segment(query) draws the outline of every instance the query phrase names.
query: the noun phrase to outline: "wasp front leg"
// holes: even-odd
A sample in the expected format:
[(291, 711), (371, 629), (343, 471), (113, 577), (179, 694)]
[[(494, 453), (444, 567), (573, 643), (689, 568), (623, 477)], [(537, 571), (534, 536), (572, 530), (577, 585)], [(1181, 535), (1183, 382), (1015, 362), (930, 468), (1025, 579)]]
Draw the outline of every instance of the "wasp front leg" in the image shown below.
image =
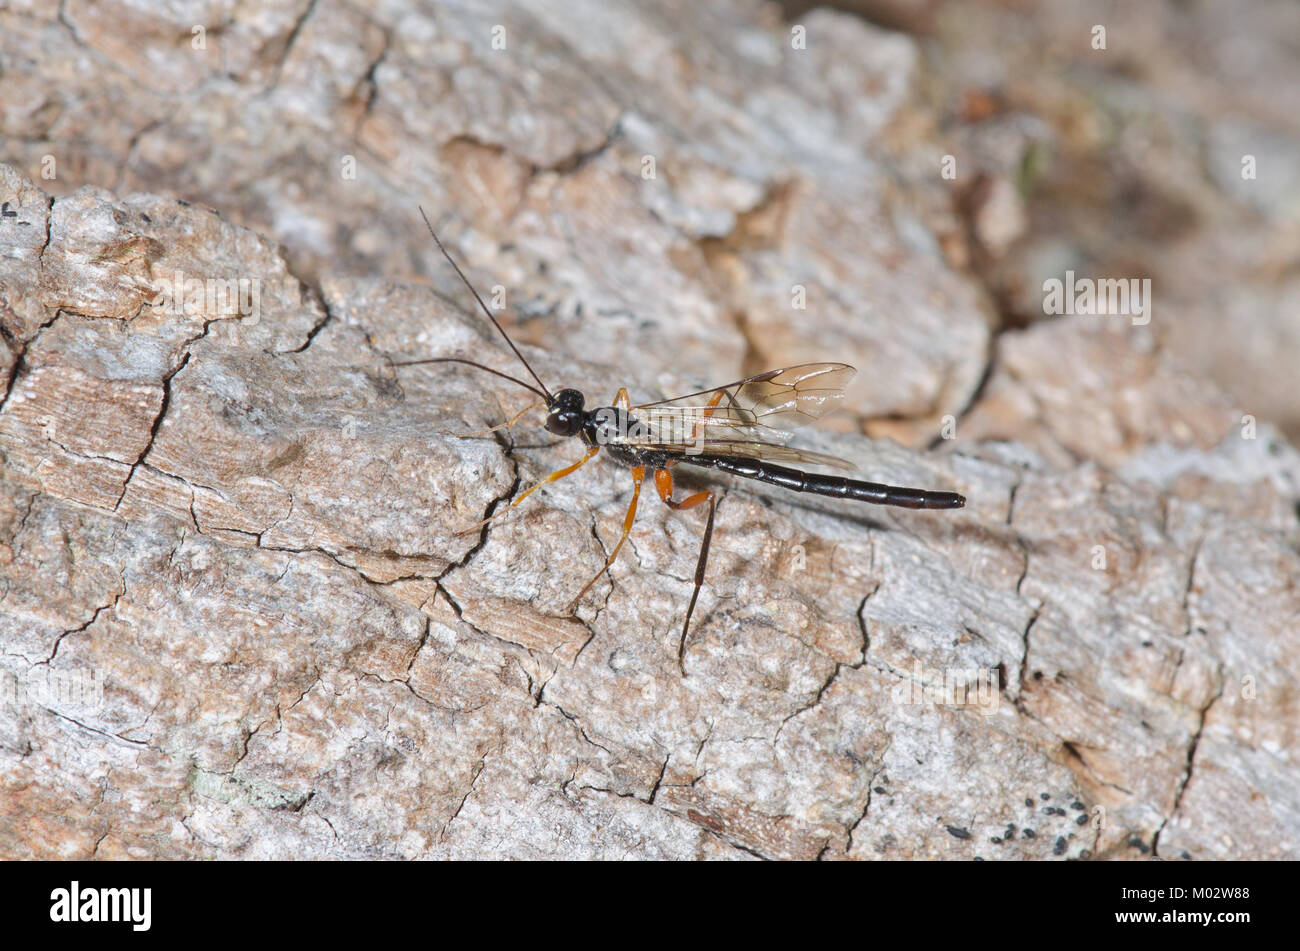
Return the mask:
[(482, 430), (463, 433), (453, 433), (452, 435), (458, 438), (469, 438), (492, 433), (502, 429), (511, 427), (528, 412), (538, 407), (545, 405), (545, 400), (540, 400), (531, 404), (513, 416), (507, 421), (491, 428)]
[(587, 451), (583, 458), (576, 462), (553, 472), (521, 493), (508, 505), (490, 516), (475, 524), (454, 532), (457, 536), (471, 533), (478, 530), (495, 519), (505, 514), (524, 501), (526, 497), (542, 486), (566, 477), (583, 465), (599, 452), (599, 447), (592, 446)]

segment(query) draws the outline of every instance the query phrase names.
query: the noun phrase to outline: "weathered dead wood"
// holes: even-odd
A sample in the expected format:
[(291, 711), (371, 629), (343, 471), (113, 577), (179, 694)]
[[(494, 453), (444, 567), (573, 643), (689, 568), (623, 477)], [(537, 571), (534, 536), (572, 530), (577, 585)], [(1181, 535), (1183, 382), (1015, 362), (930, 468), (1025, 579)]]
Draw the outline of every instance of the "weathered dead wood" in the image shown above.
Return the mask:
[[(9, 856), (338, 856), (795, 857), (1296, 856), (1300, 801), (1294, 782), (1298, 604), (1295, 512), (1300, 456), (1267, 426), (1244, 431), (1231, 400), (1182, 373), (1144, 330), (1064, 320), (1006, 334), (983, 389), (989, 338), (980, 289), (931, 250), (944, 213), (935, 185), (876, 175), (881, 140), (903, 128), (912, 43), (832, 13), (807, 18), (816, 54), (850, 66), (835, 74), (788, 49), (782, 26), (752, 19), (731, 37), (647, 17), (656, 43), (612, 33), (588, 49), (576, 24), (510, 21), (515, 54), (489, 59), (491, 14), (417, 13), (399, 28), (323, 2), (302, 24), (289, 17), (251, 63), (234, 62), (230, 84), (182, 51), (116, 115), (118, 168), (89, 177), (127, 188), (49, 195), (11, 167), (0, 167), (0, 315), (7, 351), (0, 419), (0, 630), (7, 697), (0, 707), (1, 854)], [(393, 378), (384, 355), (505, 354), (420, 236), (413, 197), (423, 194), (483, 289), (502, 284), (540, 374), (605, 398), (623, 384), (649, 396), (770, 364), (845, 357), (864, 368), (839, 428), (800, 438), (855, 461), (869, 477), (961, 490), (971, 502), (960, 514), (869, 510), (729, 483), (684, 680), (675, 650), (702, 520), (647, 503), (625, 558), (570, 619), (563, 609), (615, 540), (630, 484), (616, 467), (594, 463), (475, 537), (452, 534), (577, 452), (523, 426), (498, 439), (446, 435), (493, 425), (525, 403), (509, 384), (431, 367)], [(109, 58), (109, 88), (147, 68), (130, 50), (97, 46), (91, 12), (69, 3), (69, 27), (5, 11), (18, 36), (64, 45), (70, 77)], [(710, 36), (740, 62), (708, 97), (659, 72), (671, 48), (692, 71), (707, 68)], [(210, 200), (282, 239), (288, 250), (209, 211), (156, 195), (201, 168)], [(981, 706), (913, 692), (961, 670), (992, 671), (998, 686)], [(180, 280), (257, 280), (257, 306), (165, 296)], [(344, 180), (326, 139), (348, 137), (363, 173)], [(540, 98), (528, 99), (511, 70), (546, 68)], [(342, 36), (349, 56), (312, 66)], [(428, 274), (441, 292), (397, 279)]]

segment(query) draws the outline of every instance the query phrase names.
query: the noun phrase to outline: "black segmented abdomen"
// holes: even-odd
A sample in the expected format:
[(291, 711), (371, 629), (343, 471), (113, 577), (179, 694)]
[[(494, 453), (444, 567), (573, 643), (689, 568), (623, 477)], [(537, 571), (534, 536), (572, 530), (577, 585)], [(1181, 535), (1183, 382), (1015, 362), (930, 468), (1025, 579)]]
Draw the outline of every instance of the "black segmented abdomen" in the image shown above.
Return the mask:
[(844, 477), (803, 472), (799, 470), (743, 457), (695, 455), (679, 459), (682, 463), (713, 468), (739, 476), (779, 486), (794, 491), (918, 509), (950, 509), (963, 507), (966, 499), (957, 493), (896, 486), (850, 479)]

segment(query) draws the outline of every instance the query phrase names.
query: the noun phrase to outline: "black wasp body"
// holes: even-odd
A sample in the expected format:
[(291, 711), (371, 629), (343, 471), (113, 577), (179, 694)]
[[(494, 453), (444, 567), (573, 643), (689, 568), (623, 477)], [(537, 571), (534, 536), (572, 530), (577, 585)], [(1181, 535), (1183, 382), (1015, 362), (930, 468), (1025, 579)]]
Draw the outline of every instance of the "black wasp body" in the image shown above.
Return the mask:
[(445, 357), (406, 361), (394, 364), (461, 363), (517, 383), (541, 398), (501, 426), (513, 425), (526, 412), (544, 405), (547, 411), (546, 430), (561, 437), (579, 437), (587, 449), (583, 459), (554, 472), (516, 496), (511, 503), (465, 531), (472, 531), (513, 509), (537, 488), (569, 475), (601, 451), (632, 473), (633, 491), (620, 538), (601, 569), (571, 602), (570, 611), (613, 563), (631, 531), (644, 478), (649, 474), (663, 503), (679, 511), (707, 505), (707, 519), (678, 650), (679, 663), (685, 674), (685, 650), (690, 621), (704, 578), (714, 523), (716, 492), (704, 490), (675, 500), (672, 470), (679, 465), (711, 469), (800, 492), (917, 509), (956, 509), (965, 505), (964, 497), (954, 492), (908, 488), (807, 471), (780, 463), (799, 463), (852, 469), (851, 463), (817, 452), (784, 446), (790, 430), (817, 419), (836, 404), (855, 369), (840, 363), (805, 364), (768, 371), (742, 380), (668, 400), (632, 405), (625, 387), (619, 390), (612, 405), (586, 410), (584, 394), (570, 387), (551, 392), (531, 367), (438, 238), (425, 217), (435, 243), (538, 386), (467, 358)]
[(584, 410), (585, 398), (577, 389), (566, 388), (557, 392), (548, 404), (548, 416), (545, 428), (554, 434), (564, 436), (580, 435), (583, 443), (590, 448), (605, 449), (614, 461), (630, 470), (641, 465), (653, 471), (664, 468), (668, 460), (668, 453), (638, 446), (637, 442), (648, 437), (649, 429), (626, 410), (615, 406), (598, 407), (591, 410)]
[(712, 453), (687, 445), (675, 451), (647, 447), (642, 444), (651, 438), (653, 430), (621, 407), (611, 406), (585, 410), (585, 397), (577, 389), (567, 388), (555, 393), (548, 403), (547, 430), (561, 436), (579, 435), (588, 447), (605, 450), (615, 462), (631, 470), (641, 465), (654, 472), (675, 464), (710, 468), (799, 492), (912, 508), (950, 509), (963, 506), (965, 499), (957, 493), (902, 487), (804, 471), (745, 456)]

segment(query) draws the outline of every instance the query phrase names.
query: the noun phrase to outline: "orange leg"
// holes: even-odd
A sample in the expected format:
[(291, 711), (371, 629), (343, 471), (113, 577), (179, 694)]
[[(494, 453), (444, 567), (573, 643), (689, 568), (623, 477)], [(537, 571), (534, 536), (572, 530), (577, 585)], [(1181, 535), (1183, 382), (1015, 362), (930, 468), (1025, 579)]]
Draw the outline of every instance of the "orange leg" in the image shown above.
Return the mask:
[[(638, 466), (631, 469), (634, 482), (634, 490), (631, 501), (625, 516), (622, 535), (614, 549), (608, 557), (604, 566), (582, 589), (572, 601), (569, 607), (569, 613), (573, 613), (582, 598), (590, 588), (611, 566), (619, 554), (631, 530), (635, 517), (642, 483), (645, 476), (645, 466)], [(625, 397), (626, 391), (620, 391)]]
[(718, 390), (714, 395), (706, 406), (705, 410), (701, 417), (694, 425), (690, 441), (693, 443), (698, 440), (700, 433), (700, 428), (703, 424), (701, 420), (710, 418), (718, 405), (726, 391), (724, 390)]
[(459, 438), (467, 438), (491, 433), (506, 428), (513, 426), (523, 415), (539, 406), (544, 405), (545, 400), (540, 400), (528, 406), (512, 417), (506, 422), (491, 428), (472, 432), (451, 434)]
[(518, 505), (529, 495), (537, 489), (544, 485), (561, 479), (569, 475), (591, 459), (600, 450), (594, 446), (588, 449), (586, 455), (576, 463), (558, 470), (552, 473), (517, 496), (509, 505), (485, 519), (453, 534), (458, 535), (467, 534), (478, 530), (491, 521), (508, 512)]
[(621, 387), (617, 392), (612, 405), (616, 407), (620, 407), (625, 410), (630, 410), (630, 398), (626, 387)]
[(684, 659), (690, 621), (704, 578), (713, 529), (716, 506), (716, 495), (711, 491), (702, 491), (692, 495), (679, 502), (672, 499), (674, 485), (671, 473), (668, 469), (655, 470), (654, 476), (657, 492), (664, 503), (677, 510), (688, 510), (707, 503), (709, 507), (708, 517), (697, 564), (692, 595), (688, 606), (679, 644), (679, 666), (684, 677), (686, 673)]

